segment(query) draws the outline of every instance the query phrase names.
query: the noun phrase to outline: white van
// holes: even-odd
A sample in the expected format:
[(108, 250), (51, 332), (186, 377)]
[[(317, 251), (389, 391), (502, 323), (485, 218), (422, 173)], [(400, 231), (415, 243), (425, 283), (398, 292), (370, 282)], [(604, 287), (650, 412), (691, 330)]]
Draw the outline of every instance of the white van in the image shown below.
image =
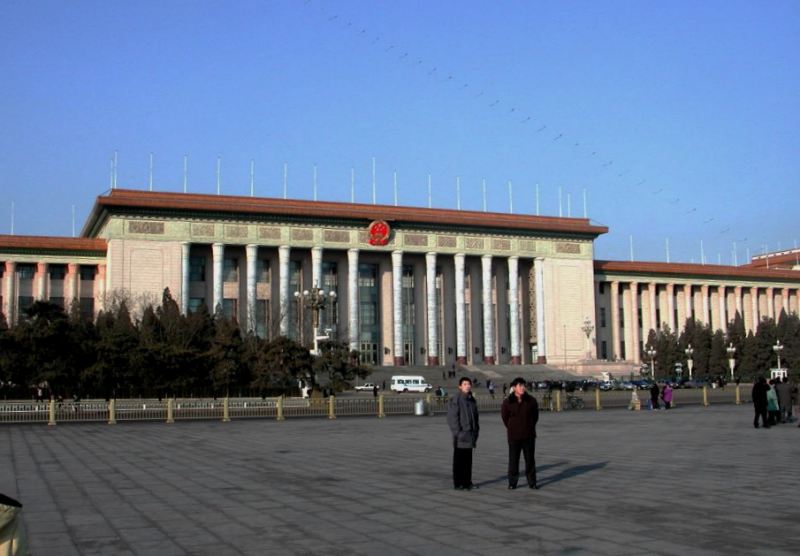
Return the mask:
[(426, 393), (431, 391), (432, 387), (425, 380), (424, 376), (406, 375), (396, 375), (391, 377), (391, 390), (395, 392), (422, 392)]

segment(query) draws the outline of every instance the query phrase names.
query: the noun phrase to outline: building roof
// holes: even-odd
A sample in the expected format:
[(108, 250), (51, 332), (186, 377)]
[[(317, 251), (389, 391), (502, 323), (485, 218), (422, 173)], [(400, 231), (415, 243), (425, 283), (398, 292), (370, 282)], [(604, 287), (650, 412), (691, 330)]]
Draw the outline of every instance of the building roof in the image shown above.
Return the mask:
[(652, 276), (686, 276), (734, 278), (767, 280), (771, 279), (784, 281), (788, 280), (800, 282), (800, 272), (791, 270), (774, 268), (755, 268), (748, 266), (707, 265), (682, 263), (612, 261), (596, 260), (594, 264), (595, 272), (602, 272)]
[(178, 212), (217, 214), (221, 217), (245, 216), (260, 217), (266, 216), (291, 219), (302, 218), (333, 221), (352, 221), (366, 224), (374, 220), (384, 220), (394, 225), (410, 224), (434, 226), (498, 229), (565, 235), (578, 235), (593, 239), (609, 231), (607, 227), (594, 225), (587, 218), (565, 218), (458, 210), (304, 200), (160, 192), (114, 189), (107, 195), (98, 197), (82, 232), (84, 236), (93, 236), (109, 213), (132, 210), (155, 214), (166, 214)]
[(750, 263), (744, 266), (752, 268), (765, 268), (780, 267), (785, 269), (800, 265), (800, 249), (792, 249), (783, 251), (770, 253), (762, 255), (753, 256)]
[(34, 252), (52, 252), (96, 254), (100, 253), (105, 254), (107, 250), (107, 243), (104, 239), (90, 238), (75, 238), (43, 236), (0, 235), (0, 248), (5, 252), (25, 253)]

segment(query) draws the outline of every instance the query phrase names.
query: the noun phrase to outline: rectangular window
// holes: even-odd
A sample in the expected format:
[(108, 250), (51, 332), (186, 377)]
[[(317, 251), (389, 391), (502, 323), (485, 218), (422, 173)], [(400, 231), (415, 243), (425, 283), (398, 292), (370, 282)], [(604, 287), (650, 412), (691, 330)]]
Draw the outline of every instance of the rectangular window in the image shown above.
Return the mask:
[(206, 282), (206, 258), (193, 256), (194, 257), (190, 257), (189, 268), (189, 280), (195, 282)]
[(189, 313), (193, 313), (199, 311), (205, 303), (205, 298), (191, 297), (188, 304), (188, 309)]
[(234, 282), (234, 283), (239, 281), (239, 262), (238, 258), (225, 258), (223, 262), (223, 282)]
[(657, 308), (656, 313), (656, 329), (659, 330), (661, 329), (661, 313), (660, 308)]
[(237, 307), (237, 299), (227, 298), (223, 300), (223, 314), (226, 319), (233, 320), (238, 320)]
[(79, 305), (80, 314), (83, 319), (90, 321), (94, 319), (94, 299), (89, 297), (85, 298), (80, 298)]
[(33, 279), (35, 272), (35, 266), (28, 264), (18, 264), (16, 270), (16, 272), (19, 279)]
[(64, 280), (66, 275), (66, 266), (62, 264), (53, 264), (48, 267), (49, 276), (51, 281), (56, 280)]
[(608, 358), (607, 347), (607, 343), (605, 340), (601, 342), (601, 358), (605, 360), (609, 359)]
[(259, 259), (257, 262), (257, 276), (256, 278), (258, 283), (270, 283), (271, 278), (270, 273), (270, 267), (269, 260), (263, 259)]
[(23, 314), (25, 310), (29, 308), (34, 302), (34, 298), (31, 296), (18, 296), (18, 308), (19, 314)]
[(605, 291), (605, 282), (599, 282), (598, 285), (598, 293), (601, 295), (603, 295)]
[(625, 361), (626, 357), (625, 342), (621, 340), (620, 345), (620, 359)]
[(79, 268), (79, 275), (81, 281), (92, 281), (95, 279), (96, 271), (96, 266), (80, 265)]
[(637, 312), (637, 318), (636, 327), (638, 328), (642, 328), (643, 324), (643, 320), (642, 309), (638, 307)]
[(256, 319), (255, 326), (257, 335), (262, 338), (267, 338), (267, 330), (268, 300), (260, 299), (256, 301)]
[(603, 306), (599, 309), (600, 319), (600, 324), (601, 328), (605, 328), (606, 326), (606, 310)]
[(620, 328), (624, 328), (625, 324), (624, 314), (624, 310), (620, 306), (619, 312), (619, 316)]

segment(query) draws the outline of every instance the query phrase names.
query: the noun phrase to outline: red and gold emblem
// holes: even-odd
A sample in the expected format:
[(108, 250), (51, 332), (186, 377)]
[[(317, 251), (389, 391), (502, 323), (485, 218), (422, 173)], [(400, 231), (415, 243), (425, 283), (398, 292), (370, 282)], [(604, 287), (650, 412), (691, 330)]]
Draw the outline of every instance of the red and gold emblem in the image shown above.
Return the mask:
[(375, 246), (384, 246), (388, 243), (391, 230), (387, 222), (381, 220), (377, 220), (370, 223), (368, 227), (368, 244)]

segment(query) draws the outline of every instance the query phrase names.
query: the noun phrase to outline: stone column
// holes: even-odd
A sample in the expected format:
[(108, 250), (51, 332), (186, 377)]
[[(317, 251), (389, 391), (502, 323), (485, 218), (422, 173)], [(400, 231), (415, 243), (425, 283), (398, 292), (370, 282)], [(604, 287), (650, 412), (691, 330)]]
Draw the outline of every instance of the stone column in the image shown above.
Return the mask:
[(788, 315), (790, 311), (789, 308), (789, 288), (782, 288), (781, 292), (782, 302), (782, 308), (784, 312)]
[(466, 324), (465, 301), (465, 255), (460, 253), (454, 255), (455, 279), (456, 329), (456, 360), (459, 365), (467, 365), (466, 340)]
[(676, 333), (675, 312), (675, 296), (674, 283), (670, 283), (666, 285), (667, 299), (667, 307), (668, 317), (667, 322), (671, 332)]
[(427, 314), (428, 358), (427, 356), (428, 365), (433, 366), (439, 365), (438, 342), (438, 307), (436, 295), (436, 253), (430, 252), (426, 254), (426, 274)]
[(64, 293), (65, 301), (65, 308), (68, 314), (71, 314), (73, 302), (77, 299), (78, 285), (78, 264), (74, 263), (69, 263), (67, 266), (67, 273), (65, 279), (65, 289)]
[[(692, 316), (692, 310), (694, 302), (693, 300), (692, 285), (690, 284), (684, 284), (684, 299), (686, 315), (685, 314), (685, 319), (690, 319), (694, 320)], [(683, 326), (684, 322), (680, 324)]]
[(256, 315), (257, 281), (257, 267), (258, 245), (249, 243), (246, 247), (246, 287), (247, 309), (247, 328), (250, 333), (255, 332), (257, 321)]
[(620, 335), (619, 300), (619, 281), (613, 281), (610, 283), (611, 309), (611, 325), (612, 347), (611, 360), (618, 360), (621, 352)]
[(742, 319), (742, 321), (746, 328), (745, 316), (743, 309), (742, 286), (735, 286), (734, 290), (735, 296), (735, 309)]
[(224, 253), (224, 243), (214, 243), (212, 247), (213, 289), (212, 303), (212, 313), (216, 314), (218, 307), (221, 312), (223, 301), (223, 275)]
[(537, 363), (542, 364), (547, 364), (546, 334), (545, 319), (544, 276), (543, 259), (539, 257), (534, 259), (536, 308), (537, 336)]
[(638, 283), (634, 281), (630, 283), (629, 289), (631, 313), (630, 317), (631, 327), (631, 345), (628, 351), (629, 355), (626, 359), (630, 359), (635, 363), (639, 363), (641, 359), (640, 344), (640, 335), (638, 309)]
[(279, 260), (279, 330), (280, 336), (288, 337), (289, 333), (289, 313), (290, 307), (289, 288), (290, 246), (280, 246), (278, 250)]
[(392, 291), (393, 313), (393, 359), (395, 367), (404, 365), (403, 325), (402, 314), (402, 267), (403, 251), (392, 251)]
[(773, 319), (775, 318), (774, 305), (774, 287), (767, 287), (766, 290), (767, 314), (768, 318)]
[(45, 301), (47, 298), (47, 280), (48, 264), (44, 262), (38, 262), (36, 266), (36, 289), (35, 300), (40, 301)]
[(188, 242), (183, 242), (181, 246), (181, 300), (180, 305), (181, 313), (185, 315), (188, 314), (190, 291), (190, 250), (191, 244)]
[(511, 256), (508, 260), (509, 284), (509, 327), (511, 364), (521, 365), (520, 338), (519, 298), (518, 256)]
[(719, 312), (719, 327), (724, 333), (727, 329), (726, 298), (726, 287), (723, 285), (719, 285), (717, 289), (718, 294)]
[(358, 328), (359, 322), (358, 307), (358, 270), (359, 250), (355, 248), (348, 249), (348, 310), (349, 340), (350, 350), (358, 350), (359, 346), (359, 332)]
[(322, 261), (323, 249), (320, 247), (311, 247), (312, 271), (312, 285), (322, 289)]
[(755, 334), (760, 320), (759, 309), (759, 304), (758, 295), (759, 297), (758, 287), (750, 287), (751, 297), (752, 324), (751, 330)]
[(709, 286), (706, 284), (702, 284), (701, 287), (702, 303), (702, 307), (703, 323), (710, 325), (711, 323), (710, 316), (709, 293)]
[(483, 329), (484, 343), (484, 364), (495, 364), (494, 337), (494, 322), (492, 288), (492, 255), (484, 255), (482, 258), (482, 287), (483, 317), (484, 331)]
[[(657, 303), (657, 284), (653, 282), (648, 284), (650, 321), (650, 328), (657, 331), (661, 323), (658, 322)], [(649, 329), (644, 334), (649, 333)]]
[(6, 261), (4, 274), (5, 284), (5, 289), (3, 299), (3, 305), (2, 309), (7, 321), (8, 325), (16, 324), (16, 287), (16, 263), (12, 261)]
[(96, 313), (100, 311), (104, 311), (106, 307), (106, 289), (107, 273), (106, 264), (97, 264), (97, 273), (95, 285), (95, 297), (97, 301), (96, 308)]

